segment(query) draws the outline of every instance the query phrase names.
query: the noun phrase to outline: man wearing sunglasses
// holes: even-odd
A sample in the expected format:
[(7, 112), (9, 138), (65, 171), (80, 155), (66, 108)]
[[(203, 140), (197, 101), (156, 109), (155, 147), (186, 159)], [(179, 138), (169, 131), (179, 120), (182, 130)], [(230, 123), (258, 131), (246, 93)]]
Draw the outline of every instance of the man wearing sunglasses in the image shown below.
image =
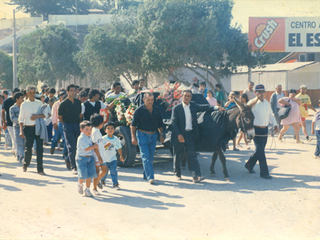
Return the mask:
[(248, 104), (256, 102), (253, 106), (252, 111), (255, 117), (254, 122), (255, 133), (254, 142), (256, 149), (249, 159), (245, 165), (245, 168), (251, 173), (256, 173), (253, 169), (257, 161), (259, 160), (260, 172), (261, 177), (266, 179), (270, 179), (272, 178), (269, 174), (265, 153), (265, 147), (267, 142), (268, 136), (268, 127), (269, 121), (273, 125), (275, 133), (279, 132), (278, 131), (278, 126), (270, 105), (268, 101), (264, 98), (265, 94), (265, 90), (264, 85), (260, 84), (255, 86), (255, 91), (256, 97), (248, 102)]

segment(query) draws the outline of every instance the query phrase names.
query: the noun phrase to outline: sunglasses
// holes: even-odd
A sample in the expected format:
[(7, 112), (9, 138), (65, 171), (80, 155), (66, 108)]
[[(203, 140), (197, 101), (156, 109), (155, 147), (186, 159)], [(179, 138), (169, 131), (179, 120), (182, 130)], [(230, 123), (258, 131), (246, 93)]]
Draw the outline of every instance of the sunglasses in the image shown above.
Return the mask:
[(263, 90), (259, 90), (256, 92), (261, 93), (265, 93), (265, 91)]

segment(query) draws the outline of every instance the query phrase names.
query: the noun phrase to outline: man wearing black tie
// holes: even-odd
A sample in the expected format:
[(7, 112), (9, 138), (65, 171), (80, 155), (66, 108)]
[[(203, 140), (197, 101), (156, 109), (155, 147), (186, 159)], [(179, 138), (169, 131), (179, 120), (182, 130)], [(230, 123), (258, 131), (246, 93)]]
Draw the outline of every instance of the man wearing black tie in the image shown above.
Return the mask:
[(174, 107), (172, 111), (172, 115), (171, 119), (172, 123), (172, 131), (171, 142), (173, 145), (174, 160), (173, 165), (173, 169), (176, 176), (178, 180), (181, 180), (181, 158), (184, 151), (186, 151), (188, 158), (189, 169), (191, 170), (193, 178), (194, 183), (204, 180), (201, 174), (199, 163), (197, 159), (196, 148), (195, 150), (196, 144), (195, 144), (199, 139), (199, 126), (198, 126), (196, 113), (199, 112), (211, 111), (218, 110), (223, 111), (226, 109), (216, 106), (214, 107), (207, 104), (200, 105), (190, 101), (192, 98), (192, 94), (191, 90), (184, 90), (182, 97), (182, 102)]

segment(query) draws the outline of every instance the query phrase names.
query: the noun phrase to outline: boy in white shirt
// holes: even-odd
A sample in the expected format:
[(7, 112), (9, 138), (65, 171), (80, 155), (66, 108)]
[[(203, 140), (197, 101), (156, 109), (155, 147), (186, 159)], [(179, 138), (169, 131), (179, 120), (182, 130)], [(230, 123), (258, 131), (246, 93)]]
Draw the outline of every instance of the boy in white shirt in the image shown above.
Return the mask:
[[(90, 118), (93, 127), (91, 137), (92, 141), (94, 144), (98, 144), (98, 148), (94, 150), (93, 157), (94, 155), (97, 177), (94, 179), (93, 184), (93, 194), (95, 195), (99, 195), (101, 194), (97, 191), (97, 187), (100, 180), (107, 172), (108, 171), (105, 154), (103, 141), (102, 136), (100, 129), (103, 128), (103, 117), (95, 112)], [(100, 173), (100, 169), (101, 167), (101, 171)]]
[[(121, 151), (122, 146), (119, 139), (115, 136), (114, 137), (115, 128), (115, 124), (112, 122), (107, 122), (105, 125), (105, 132), (108, 134), (103, 137), (103, 142), (105, 149), (105, 155), (107, 162), (107, 166), (109, 170), (110, 168), (111, 179), (112, 177), (113, 186), (115, 189), (120, 190), (117, 175), (117, 155), (116, 157), (117, 152), (119, 153), (121, 162), (125, 162), (122, 153), (122, 149)], [(107, 177), (107, 173), (102, 177), (101, 181), (100, 186), (105, 185), (105, 181)]]
[[(80, 123), (80, 127), (81, 133), (77, 140), (76, 158), (76, 162), (78, 173), (78, 190), (79, 194), (85, 193), (85, 196), (91, 197), (93, 196), (90, 191), (91, 179), (96, 177), (95, 163), (92, 151), (99, 147), (97, 144), (93, 144), (91, 138), (92, 128), (92, 124), (88, 121), (84, 121)], [(86, 186), (85, 192), (83, 190), (83, 182), (85, 182)]]

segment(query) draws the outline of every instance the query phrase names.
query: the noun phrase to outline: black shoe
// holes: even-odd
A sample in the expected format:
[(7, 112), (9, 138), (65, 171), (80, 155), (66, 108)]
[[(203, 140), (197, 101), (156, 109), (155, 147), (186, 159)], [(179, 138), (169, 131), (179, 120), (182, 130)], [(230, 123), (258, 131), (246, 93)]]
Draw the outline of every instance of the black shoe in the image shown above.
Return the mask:
[(269, 175), (264, 175), (266, 176), (260, 176), (263, 178), (267, 179), (271, 179), (273, 178)]
[(51, 155), (53, 155), (55, 150), (55, 148), (51, 148), (50, 151)]
[(71, 166), (70, 162), (66, 159), (65, 160), (66, 166), (68, 170), (71, 170)]
[(206, 178), (204, 177), (198, 176), (200, 177), (197, 177), (193, 178), (193, 183), (197, 183), (202, 181)]
[(250, 172), (248, 173), (252, 173), (252, 174), (256, 172), (252, 169), (249, 169), (246, 163), (245, 168)]
[(27, 167), (23, 167), (23, 172), (26, 172), (27, 171)]

